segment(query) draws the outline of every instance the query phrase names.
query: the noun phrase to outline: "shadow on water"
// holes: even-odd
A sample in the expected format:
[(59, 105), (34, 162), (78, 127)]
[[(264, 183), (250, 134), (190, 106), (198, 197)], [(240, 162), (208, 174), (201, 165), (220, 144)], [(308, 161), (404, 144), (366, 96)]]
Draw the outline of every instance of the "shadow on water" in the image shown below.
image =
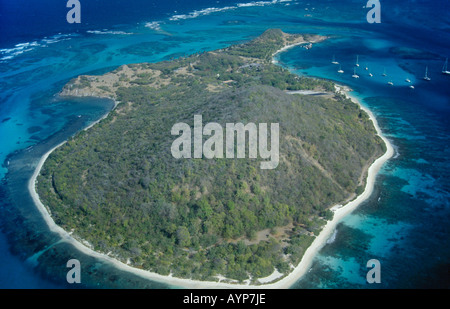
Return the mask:
[[(112, 100), (98, 100), (98, 111), (94, 113), (67, 116), (67, 123), (62, 129), (35, 145), (11, 154), (5, 161), (8, 171), (0, 186), (0, 205), (1, 225), (8, 240), (10, 251), (27, 265), (28, 269), (34, 272), (45, 281), (49, 282), (48, 287), (54, 288), (169, 288), (169, 286), (148, 280), (124, 271), (118, 270), (109, 262), (85, 254), (76, 249), (72, 244), (62, 241), (60, 236), (50, 230), (33, 201), (28, 188), (28, 184), (41, 157), (51, 149), (69, 138), (112, 109), (113, 105)], [(68, 284), (66, 280), (67, 273), (70, 269), (66, 267), (67, 261), (71, 259), (78, 259), (81, 264), (81, 284)]]

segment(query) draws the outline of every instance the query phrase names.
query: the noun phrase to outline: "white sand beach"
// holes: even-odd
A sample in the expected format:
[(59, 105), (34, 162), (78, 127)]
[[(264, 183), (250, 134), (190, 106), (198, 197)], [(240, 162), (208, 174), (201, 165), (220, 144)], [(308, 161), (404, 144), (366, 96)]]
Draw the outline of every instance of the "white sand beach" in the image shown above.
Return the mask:
[[(347, 92), (344, 86), (336, 85), (336, 90), (342, 92), (358, 104), (367, 112), (373, 122), (378, 134), (386, 144), (387, 149), (386, 153), (375, 161), (368, 169), (368, 175), (364, 192), (355, 199), (343, 206), (336, 206), (331, 209), (334, 211), (334, 218), (328, 222), (320, 233), (306, 251), (300, 263), (285, 277), (274, 283), (268, 283), (272, 280), (277, 278), (277, 272), (266, 278), (261, 279), (261, 282), (269, 282), (266, 284), (256, 285), (244, 284), (238, 284), (219, 282), (213, 282), (185, 279), (177, 278), (170, 276), (164, 276), (132, 267), (113, 258), (105, 254), (94, 251), (88, 246), (77, 240), (70, 234), (57, 225), (55, 223), (46, 207), (42, 204), (36, 191), (36, 180), (45, 161), (52, 151), (63, 144), (61, 144), (47, 152), (40, 160), (30, 181), (28, 187), (34, 201), (51, 230), (60, 234), (63, 241), (72, 243), (76, 248), (84, 253), (100, 258), (111, 263), (116, 267), (123, 270), (128, 271), (147, 279), (180, 287), (194, 289), (240, 288), (247, 289), (285, 289), (291, 286), (307, 273), (310, 268), (314, 257), (324, 245), (335, 229), (337, 225), (343, 218), (354, 210), (364, 201), (370, 196), (373, 190), (376, 176), (382, 166), (394, 153), (393, 147), (387, 139), (383, 136), (375, 118), (371, 112), (362, 106), (358, 100)], [(296, 45), (294, 44), (283, 48), (276, 52), (274, 55)]]
[[(274, 53), (272, 55), (272, 64), (277, 64), (279, 63), (277, 59), (274, 57), (278, 54), (296, 46), (301, 45), (309, 42), (306, 41), (301, 41), (296, 43), (288, 45), (278, 50)], [(315, 43), (315, 41), (311, 41), (310, 43)]]
[(287, 45), (284, 47), (278, 50), (274, 53), (272, 55), (272, 63), (274, 64), (278, 63), (274, 58), (276, 55), (289, 49), (296, 46), (307, 43), (306, 41), (302, 41), (294, 44)]

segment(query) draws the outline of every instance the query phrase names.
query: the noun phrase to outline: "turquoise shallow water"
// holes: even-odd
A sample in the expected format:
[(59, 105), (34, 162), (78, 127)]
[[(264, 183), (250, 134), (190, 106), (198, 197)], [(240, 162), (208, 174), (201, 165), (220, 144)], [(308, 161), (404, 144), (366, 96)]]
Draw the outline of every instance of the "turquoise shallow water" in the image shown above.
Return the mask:
[[(114, 24), (110, 18), (96, 28), (87, 27), (70, 31), (40, 30), (25, 45), (13, 46), (24, 41), (0, 45), (0, 161), (5, 162), (0, 171), (1, 179), (8, 171), (17, 170), (18, 165), (8, 166), (9, 154), (22, 150), (16, 157), (33, 162), (45, 148), (94, 120), (108, 110), (108, 103), (96, 100), (79, 102), (60, 100), (54, 96), (68, 80), (82, 74), (102, 74), (124, 63), (154, 62), (206, 50), (212, 50), (254, 38), (268, 28), (280, 28), (287, 32), (311, 32), (330, 36), (329, 40), (313, 46), (311, 50), (293, 48), (278, 56), (280, 63), (296, 73), (333, 80), (350, 86), (363, 103), (373, 111), (383, 132), (395, 145), (396, 155), (383, 168), (378, 176), (375, 190), (371, 198), (338, 226), (335, 240), (324, 247), (313, 263), (311, 271), (292, 288), (386, 288), (449, 287), (447, 273), (450, 259), (449, 232), (449, 153), (450, 77), (440, 74), (443, 62), (450, 53), (448, 28), (446, 2), (435, 1), (433, 6), (421, 1), (402, 1), (384, 6), (382, 25), (369, 25), (365, 20), (365, 11), (359, 1), (286, 1), (274, 3), (264, 2), (243, 5), (228, 1), (222, 3), (171, 6), (143, 17), (141, 12), (134, 21), (131, 15), (126, 22)], [(25, 199), (11, 200), (10, 187), (1, 186), (2, 202), (2, 225), (5, 235), (0, 238), (0, 246), (4, 252), (0, 265), (0, 287), (66, 287), (64, 261), (69, 256), (77, 255), (88, 268), (85, 287), (162, 287), (116, 271), (100, 261), (80, 255), (68, 246), (56, 245), (40, 257), (37, 266), (23, 261), (58, 241), (46, 229)], [(382, 267), (382, 284), (369, 286), (365, 280), (366, 262), (373, 258), (379, 259)], [(357, 54), (359, 59), (358, 80), (351, 78)], [(25, 168), (16, 175), (18, 189), (27, 172)], [(345, 73), (337, 73), (339, 66), (331, 63), (333, 54)], [(422, 80), (427, 65), (432, 82)], [(416, 89), (411, 90), (405, 78), (410, 78)], [(381, 76), (385, 68), (387, 76)]]
[[(442, 272), (448, 269), (448, 223), (449, 216), (448, 151), (449, 131), (448, 120), (449, 97), (447, 76), (437, 74), (441, 63), (396, 53), (403, 42), (394, 41), (383, 35), (373, 35), (369, 38), (341, 38), (335, 41), (331, 40), (311, 52), (300, 49), (293, 49), (280, 56), (281, 62), (294, 69), (296, 73), (332, 79), (349, 85), (363, 104), (373, 111), (384, 133), (392, 142), (396, 151), (395, 157), (387, 163), (379, 174), (376, 189), (371, 198), (339, 225), (334, 243), (324, 248), (315, 261), (311, 272), (296, 284), (294, 288), (316, 287), (331, 288), (340, 287), (363, 288), (402, 288), (448, 286), (448, 282)], [(380, 260), (382, 267), (382, 284), (375, 286), (365, 283), (366, 268), (364, 263), (372, 258)], [(431, 83), (423, 81), (425, 64), (435, 68)], [(340, 74), (336, 65), (331, 64), (331, 53), (335, 54), (345, 72)], [(356, 71), (360, 78), (352, 79), (356, 55), (358, 50), (360, 67)], [(410, 89), (406, 78), (410, 79), (415, 89)], [(394, 86), (387, 85), (387, 81), (392, 81)], [(413, 48), (420, 48), (419, 41)], [(371, 78), (367, 72), (374, 73)], [(386, 67), (386, 76), (382, 75)]]

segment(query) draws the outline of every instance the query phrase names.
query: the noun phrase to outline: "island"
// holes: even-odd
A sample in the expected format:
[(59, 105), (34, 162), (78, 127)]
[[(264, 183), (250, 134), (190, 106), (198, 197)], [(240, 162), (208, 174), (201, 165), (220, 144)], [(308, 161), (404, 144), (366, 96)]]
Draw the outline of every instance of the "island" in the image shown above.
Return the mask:
[[(60, 92), (61, 96), (89, 96), (113, 99), (117, 105), (110, 113), (89, 128), (80, 132), (45, 156), (36, 171), (32, 187), (49, 218), (75, 240), (91, 250), (156, 279), (175, 278), (180, 286), (217, 286), (221, 284), (255, 286), (265, 286), (284, 279), (295, 271), (310, 246), (321, 237), (338, 211), (350, 204), (354, 207), (369, 195), (376, 170), (371, 170), (375, 162), (382, 163), (389, 157), (390, 146), (381, 136), (373, 117), (347, 96), (330, 81), (297, 76), (272, 61), (275, 54), (292, 46), (302, 44), (308, 47), (327, 38), (318, 35), (288, 34), (278, 29), (270, 29), (250, 42), (162, 62), (123, 65), (111, 72), (100, 76), (80, 76), (70, 81)], [(260, 169), (260, 159), (205, 158), (177, 159), (171, 155), (172, 125), (181, 122), (194, 126), (194, 115), (202, 115), (203, 122), (230, 123), (279, 123), (279, 165), (273, 169)]]

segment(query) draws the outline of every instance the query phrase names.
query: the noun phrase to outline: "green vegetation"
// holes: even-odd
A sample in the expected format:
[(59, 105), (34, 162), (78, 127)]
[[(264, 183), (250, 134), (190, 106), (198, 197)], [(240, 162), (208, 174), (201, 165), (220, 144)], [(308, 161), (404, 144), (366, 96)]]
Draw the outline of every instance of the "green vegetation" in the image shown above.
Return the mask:
[(81, 76), (80, 78), (80, 82), (78, 84), (74, 85), (75, 88), (84, 89), (82, 88), (87, 88), (91, 86), (91, 84), (87, 77), (85, 76)]
[[(121, 103), (105, 119), (88, 131), (82, 131), (50, 155), (42, 168), (37, 187), (41, 199), (50, 209), (56, 223), (77, 236), (90, 242), (96, 251), (109, 252), (122, 261), (130, 259), (133, 266), (166, 275), (215, 281), (217, 274), (239, 280), (269, 276), (275, 269), (287, 275), (291, 264), (296, 265), (325, 222), (333, 217), (329, 207), (352, 197), (362, 184), (360, 180), (365, 167), (383, 152), (383, 145), (367, 115), (355, 104), (341, 96), (319, 97), (287, 94), (284, 90), (305, 89), (333, 90), (331, 82), (297, 77), (268, 61), (266, 55), (280, 48), (289, 36), (277, 30), (270, 30), (254, 41), (222, 50), (194, 55), (169, 62), (137, 64), (130, 66), (133, 76), (127, 76), (123, 67), (115, 71), (118, 77), (112, 88), (105, 85), (90, 89), (94, 94), (97, 89), (114, 92), (114, 98)], [(280, 123), (280, 164), (276, 170), (260, 170), (258, 159), (207, 159), (177, 160), (172, 157), (170, 147), (175, 137), (170, 134), (173, 124), (184, 121), (193, 127), (193, 115), (203, 115), (203, 122), (234, 123)]]

